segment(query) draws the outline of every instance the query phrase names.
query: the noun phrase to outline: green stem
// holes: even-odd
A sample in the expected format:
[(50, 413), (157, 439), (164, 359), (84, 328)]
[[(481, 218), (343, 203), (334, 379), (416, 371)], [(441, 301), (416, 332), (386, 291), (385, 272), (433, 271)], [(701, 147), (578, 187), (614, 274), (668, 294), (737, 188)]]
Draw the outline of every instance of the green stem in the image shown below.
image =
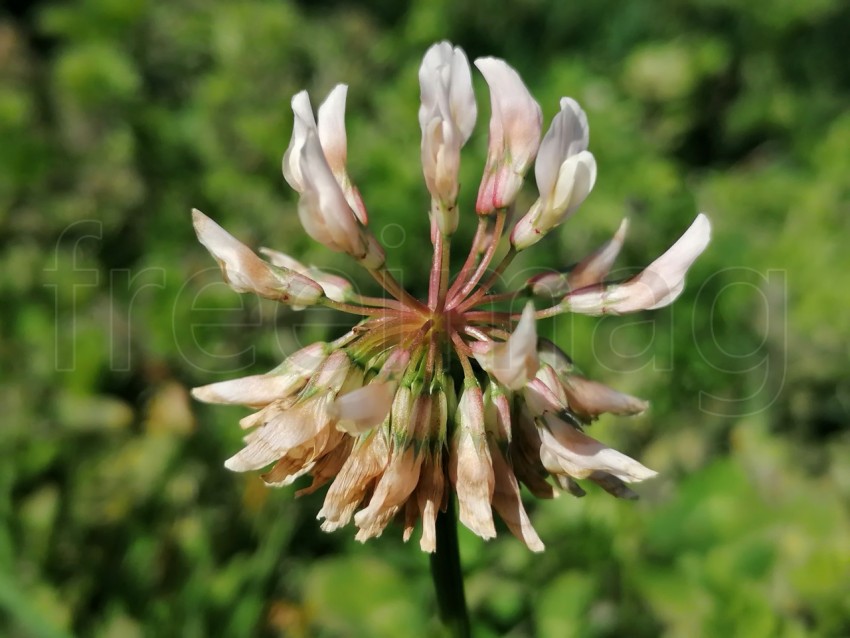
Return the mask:
[(457, 520), (453, 495), (450, 490), (446, 511), (439, 513), (436, 522), (436, 552), (431, 555), (431, 571), (437, 598), (440, 618), (452, 638), (469, 638), (471, 634), (465, 599), (463, 577), (461, 569), (457, 530)]

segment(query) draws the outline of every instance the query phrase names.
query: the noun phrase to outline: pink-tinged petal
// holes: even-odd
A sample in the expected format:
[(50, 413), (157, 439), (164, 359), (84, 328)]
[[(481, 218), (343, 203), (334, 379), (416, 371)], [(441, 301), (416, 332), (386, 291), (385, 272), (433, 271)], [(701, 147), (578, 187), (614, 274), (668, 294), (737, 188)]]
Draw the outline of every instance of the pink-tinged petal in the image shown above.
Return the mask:
[(581, 261), (567, 274), (567, 282), (569, 289), (576, 290), (602, 282), (610, 271), (623, 245), (628, 227), (628, 219), (623, 219), (617, 231), (611, 239)]
[(542, 113), (539, 105), (533, 98), (517, 72), (502, 60), (488, 57), (476, 59), (475, 63), (489, 85), (491, 97), (491, 115), (489, 131), (490, 136), (487, 163), (479, 191), (476, 207), (478, 214), (488, 214), (497, 209), (509, 206), (514, 200), (522, 183), (522, 178), (530, 166), (539, 148), (542, 125)]
[(330, 93), (318, 111), (318, 132), (320, 143), (329, 166), (343, 193), (358, 220), (364, 225), (368, 223), (368, 218), (366, 209), (359, 191), (353, 184), (347, 172), (346, 166), (347, 156), (347, 138), (345, 126), (345, 109), (347, 90), (347, 85), (338, 84)]
[(323, 294), (321, 287), (310, 279), (293, 271), (275, 267), (265, 262), (246, 246), (237, 240), (220, 226), (197, 209), (193, 209), (193, 224), (199, 240), (220, 264), (224, 280), (236, 291), (242, 293), (251, 292), (267, 298), (289, 303), (296, 306), (307, 306), (315, 304)]
[(537, 354), (537, 338), (534, 306), (529, 302), (524, 309), (518, 325), (507, 341), (499, 343), (491, 342), (478, 342), (473, 345), (475, 358), (484, 369), (503, 385), (512, 390), (519, 390), (533, 377), (539, 366)]
[(299, 217), (307, 233), (315, 240), (338, 252), (345, 252), (372, 268), (384, 262), (383, 251), (374, 239), (360, 225), (339, 184), (331, 171), (325, 158), (316, 133), (308, 132), (301, 158), (301, 173), (304, 183), (304, 190), (299, 201), (298, 209)]
[(494, 538), (496, 534), (492, 514), (491, 504), (495, 483), (492, 461), (487, 444), (484, 426), (484, 412), (483, 399), (480, 387), (474, 386), (466, 389), (461, 397), (457, 412), (457, 425), (455, 435), (452, 440), (449, 462), (449, 473), (457, 495), (459, 504), (460, 520), (465, 526), (484, 539)]
[(587, 478), (597, 471), (606, 472), (628, 483), (642, 481), (653, 477), (658, 474), (631, 458), (578, 431), (577, 429), (555, 417), (545, 417), (545, 426), (539, 428), (541, 440), (541, 459), (546, 469), (555, 474), (565, 473), (576, 478)]
[(708, 245), (711, 233), (711, 225), (705, 214), (700, 214), (679, 240), (666, 252), (637, 276), (621, 284), (590, 287), (568, 294), (561, 304), (570, 311), (589, 315), (612, 314), (621, 314), (643, 310), (660, 308), (670, 304), (677, 298), (684, 288), (684, 280), (687, 270)]
[(548, 413), (556, 414), (564, 410), (568, 407), (567, 397), (563, 389), (561, 381), (550, 366), (543, 364), (538, 372), (536, 377), (523, 388), (522, 394), (529, 411), (535, 416), (541, 416)]
[(490, 384), (485, 395), (485, 428), (488, 434), (494, 436), (497, 441), (501, 441), (510, 442), (512, 438), (511, 417), (511, 408), (510, 401), (504, 391), (497, 384)]
[(586, 419), (595, 419), (599, 414), (606, 413), (625, 416), (639, 414), (645, 411), (650, 406), (647, 402), (633, 396), (616, 391), (603, 384), (575, 375), (567, 375), (563, 381), (563, 387), (571, 411), (580, 417)]

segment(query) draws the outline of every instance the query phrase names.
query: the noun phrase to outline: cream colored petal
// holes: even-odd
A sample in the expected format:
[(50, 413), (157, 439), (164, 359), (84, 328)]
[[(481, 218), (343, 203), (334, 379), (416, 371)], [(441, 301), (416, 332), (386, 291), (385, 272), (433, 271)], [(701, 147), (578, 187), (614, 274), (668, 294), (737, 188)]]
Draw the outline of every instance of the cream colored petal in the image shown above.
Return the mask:
[(420, 541), (420, 550), (430, 553), (436, 552), (436, 518), (442, 507), (445, 495), (445, 481), (440, 452), (433, 455), (426, 453), (420, 471), (420, 479), (416, 494), (417, 503), (422, 521), (422, 535)]
[(198, 400), (209, 403), (226, 404), (235, 404), (253, 406), (264, 406), (278, 399), (285, 398), (303, 387), (305, 380), (283, 375), (253, 375), (245, 377), (215, 383), (192, 389), (192, 395)]
[(560, 111), (553, 119), (551, 126), (542, 140), (535, 164), (535, 175), (538, 188), (541, 195), (553, 191), (561, 166), (567, 158), (587, 149), (589, 140), (589, 129), (586, 115), (576, 101), (571, 98), (562, 98), (560, 104)]
[(493, 538), (496, 534), (492, 515), (491, 504), (495, 481), (492, 462), (487, 444), (484, 428), (483, 400), (480, 388), (475, 387), (465, 390), (458, 407), (457, 430), (453, 438), (449, 463), (449, 473), (458, 498), (461, 522), (476, 534), (485, 539)]
[(384, 382), (373, 382), (352, 392), (338, 397), (332, 408), (332, 414), (338, 419), (337, 428), (353, 435), (359, 435), (382, 423), (390, 413), (393, 399), (396, 391), (397, 383), (392, 381)]
[(301, 91), (292, 98), (292, 107), (294, 115), (292, 138), (282, 160), (282, 171), (286, 180), (295, 191), (301, 193), (304, 189), (304, 183), (301, 171), (301, 157), (308, 132), (316, 129), (316, 124), (309, 98), (307, 91)]

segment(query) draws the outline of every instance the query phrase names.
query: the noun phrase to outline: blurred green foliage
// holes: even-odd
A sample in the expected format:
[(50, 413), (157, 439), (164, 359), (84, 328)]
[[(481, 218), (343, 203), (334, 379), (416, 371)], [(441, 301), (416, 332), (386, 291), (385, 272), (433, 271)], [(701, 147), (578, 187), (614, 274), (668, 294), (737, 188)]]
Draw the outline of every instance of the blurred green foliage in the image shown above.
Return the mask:
[[(520, 71), (550, 118), (563, 94), (577, 98), (588, 112), (601, 179), (578, 215), (511, 272), (567, 265), (609, 236), (624, 213), (632, 217), (631, 233), (621, 263), (632, 272), (662, 252), (702, 209), (715, 224), (715, 240), (690, 273), (688, 290), (672, 308), (632, 318), (561, 318), (544, 326), (590, 375), (653, 401), (651, 412), (635, 420), (602, 419), (594, 433), (662, 472), (634, 504), (598, 494), (528, 505), (548, 552), (533, 556), (505, 532), (490, 544), (462, 531), (461, 545), (476, 636), (850, 636), (850, 380), (846, 273), (850, 271), (850, 59), (846, 54), (850, 7), (840, 0), (517, 2), (435, 0), (347, 2), (80, 0), (5, 3), (0, 9), (0, 403), (0, 634), (7, 636), (437, 636), (426, 558), (396, 530), (361, 547), (349, 530), (323, 535), (314, 519), (322, 493), (296, 501), (290, 488), (270, 492), (253, 476), (230, 476), (220, 463), (238, 447), (240, 410), (191, 405), (186, 388), (270, 367), (300, 344), (337, 333), (347, 319), (322, 311), (297, 314), (230, 293), (191, 231), (188, 211), (196, 205), (252, 246), (268, 245), (347, 273), (349, 262), (307, 241), (278, 168), (291, 128), (289, 98), (304, 87), (318, 100), (339, 80), (349, 84), (350, 171), (364, 194), (377, 235), (392, 246), (390, 261), (414, 290), (427, 282), (420, 257), (428, 252), (425, 193), (418, 167), (417, 64), (429, 43), (448, 37), (471, 55), (503, 56)], [(464, 160), (461, 242), (472, 235), (471, 207), (486, 146), (487, 96), (479, 77), (480, 123)]]

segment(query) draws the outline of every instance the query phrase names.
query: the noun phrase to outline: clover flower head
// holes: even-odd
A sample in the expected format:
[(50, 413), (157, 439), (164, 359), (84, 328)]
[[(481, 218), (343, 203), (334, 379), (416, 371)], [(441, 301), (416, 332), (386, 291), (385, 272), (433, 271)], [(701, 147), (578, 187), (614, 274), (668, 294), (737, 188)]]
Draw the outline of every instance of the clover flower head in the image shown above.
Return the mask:
[[(349, 254), (387, 293), (381, 297), (363, 296), (348, 281), (270, 249), (261, 249), (266, 261), (202, 213), (194, 211), (196, 235), (220, 264), (225, 280), (238, 293), (252, 292), (299, 309), (318, 304), (360, 317), (359, 322), (336, 340), (304, 347), (270, 372), (199, 387), (192, 392), (202, 402), (247, 405), (255, 411), (241, 420), (246, 444), (224, 464), (235, 472), (265, 470), (261, 477), (269, 486), (289, 485), (308, 475), (312, 480), (295, 494), (308, 494), (329, 483), (319, 517), (326, 532), (354, 523), (358, 541), (380, 536), (392, 519), (401, 520), (405, 541), (421, 523), (420, 547), (428, 553), (436, 550), (435, 521), (452, 491), (457, 496), (461, 522), (484, 539), (495, 537), (497, 517), (534, 552), (544, 549), (520, 498), (520, 484), (540, 498), (552, 498), (561, 490), (583, 496), (579, 480), (590, 480), (617, 497), (635, 497), (629, 485), (654, 476), (653, 470), (587, 435), (586, 428), (601, 414), (633, 415), (647, 410), (647, 403), (583, 377), (568, 356), (553, 343), (537, 336), (536, 320), (561, 313), (620, 314), (666, 306), (682, 292), (686, 271), (710, 241), (710, 222), (702, 213), (674, 245), (635, 277), (618, 283), (605, 280), (626, 238), (625, 220), (612, 239), (567, 271), (534, 276), (520, 291), (490, 292), (513, 258), (566, 220), (590, 194), (596, 179), (596, 163), (589, 149), (588, 118), (575, 100), (565, 96), (543, 140), (541, 110), (516, 71), (500, 59), (485, 58), (475, 61), (491, 90), (490, 144), (476, 203), (478, 228), (466, 261), (453, 278), (449, 268), (451, 240), (461, 218), (458, 209), (460, 151), (472, 133), (477, 115), (470, 66), (462, 49), (442, 41), (429, 49), (420, 68), (423, 179), (431, 196), (430, 235), (434, 247), (427, 296), (419, 300), (403, 288), (385, 267), (384, 251), (370, 230), (363, 198), (346, 171), (347, 145), (344, 121), (346, 86), (337, 85), (314, 116), (306, 91), (293, 97), (294, 131), (282, 164), (285, 179), (299, 195), (298, 215), (308, 235), (332, 250)], [(507, 222), (525, 175), (534, 164), (539, 197), (510, 230)], [(523, 295), (549, 304), (540, 310), (529, 300), (518, 314), (511, 303)], [(503, 239), (509, 239), (507, 251), (495, 262)]]

